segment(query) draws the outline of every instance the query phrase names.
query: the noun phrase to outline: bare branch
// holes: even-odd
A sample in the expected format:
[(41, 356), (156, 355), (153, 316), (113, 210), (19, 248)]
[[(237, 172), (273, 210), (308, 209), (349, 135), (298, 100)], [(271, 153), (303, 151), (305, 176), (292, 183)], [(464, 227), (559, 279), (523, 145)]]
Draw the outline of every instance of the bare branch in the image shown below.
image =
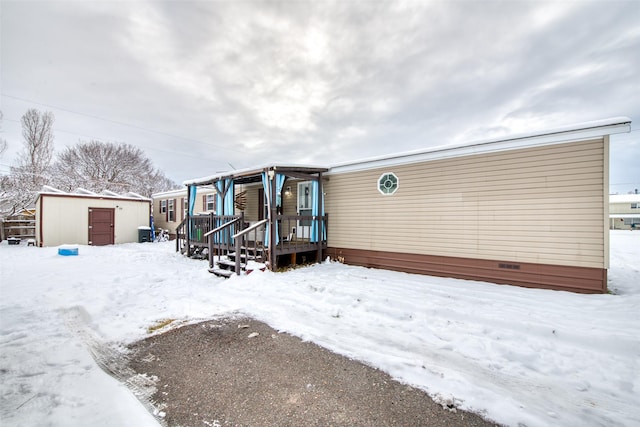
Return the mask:
[(162, 172), (155, 170), (152, 163), (140, 149), (128, 144), (115, 144), (92, 140), (87, 142), (83, 142), (74, 147), (70, 147), (60, 154), (54, 166), (54, 186), (66, 191), (70, 191), (80, 187), (96, 192), (107, 190), (122, 193), (132, 191), (149, 197), (154, 192), (162, 191), (176, 187), (175, 183), (166, 178)]

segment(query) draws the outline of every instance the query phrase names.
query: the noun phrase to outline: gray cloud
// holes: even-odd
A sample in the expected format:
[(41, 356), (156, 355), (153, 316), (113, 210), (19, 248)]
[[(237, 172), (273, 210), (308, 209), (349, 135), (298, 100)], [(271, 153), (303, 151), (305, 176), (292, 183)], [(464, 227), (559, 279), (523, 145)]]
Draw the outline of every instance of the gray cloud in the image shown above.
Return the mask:
[[(638, 71), (640, 64), (640, 8), (636, 2), (241, 2), (192, 1), (132, 2), (2, 2), (2, 104), (5, 136), (13, 146), (20, 145), (18, 119), (28, 107), (53, 110), (57, 120), (56, 144), (68, 145), (89, 137), (126, 142), (142, 147), (169, 176), (179, 180), (236, 167), (246, 167), (267, 161), (322, 164), (519, 132), (620, 115), (640, 119)], [(614, 165), (624, 182), (638, 180), (626, 162)], [(637, 144), (623, 143), (611, 146), (625, 153), (624, 158), (640, 154)], [(627, 141), (638, 140), (635, 131)]]

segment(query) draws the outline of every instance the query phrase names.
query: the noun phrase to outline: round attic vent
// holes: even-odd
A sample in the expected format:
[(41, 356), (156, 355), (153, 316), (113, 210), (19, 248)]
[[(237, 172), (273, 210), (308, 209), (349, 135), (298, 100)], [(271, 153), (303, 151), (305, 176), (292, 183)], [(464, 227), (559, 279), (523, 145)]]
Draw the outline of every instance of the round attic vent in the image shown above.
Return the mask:
[(378, 189), (382, 195), (390, 195), (396, 192), (399, 186), (399, 180), (397, 176), (393, 173), (386, 173), (381, 175), (378, 181)]

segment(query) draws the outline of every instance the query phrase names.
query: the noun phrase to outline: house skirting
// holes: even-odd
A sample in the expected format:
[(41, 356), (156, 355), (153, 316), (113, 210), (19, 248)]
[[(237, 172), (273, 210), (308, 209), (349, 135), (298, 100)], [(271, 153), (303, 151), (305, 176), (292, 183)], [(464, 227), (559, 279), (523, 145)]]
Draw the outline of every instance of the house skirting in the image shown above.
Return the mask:
[(391, 252), (364, 250), (331, 247), (325, 250), (325, 255), (351, 265), (385, 269), (403, 272), (490, 282), (498, 284), (506, 284), (526, 287), (569, 291), (583, 293), (605, 293), (607, 289), (607, 270), (598, 268), (566, 266), (516, 262), (505, 260), (488, 260)]

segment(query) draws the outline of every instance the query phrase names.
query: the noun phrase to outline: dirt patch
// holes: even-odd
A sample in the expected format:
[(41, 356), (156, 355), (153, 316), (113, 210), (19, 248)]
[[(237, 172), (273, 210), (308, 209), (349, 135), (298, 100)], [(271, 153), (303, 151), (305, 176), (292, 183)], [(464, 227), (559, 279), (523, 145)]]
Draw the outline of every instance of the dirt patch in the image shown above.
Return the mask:
[(484, 426), (495, 425), (477, 415), (458, 410), (453, 412), (437, 404), (421, 391), (395, 381), (385, 373), (284, 333), (279, 333), (263, 323), (245, 317), (212, 321), (181, 327), (130, 345), (129, 367), (139, 374), (158, 378), (155, 385), (157, 390), (152, 398), (156, 407), (162, 410), (161, 418), (170, 426), (384, 426)]

